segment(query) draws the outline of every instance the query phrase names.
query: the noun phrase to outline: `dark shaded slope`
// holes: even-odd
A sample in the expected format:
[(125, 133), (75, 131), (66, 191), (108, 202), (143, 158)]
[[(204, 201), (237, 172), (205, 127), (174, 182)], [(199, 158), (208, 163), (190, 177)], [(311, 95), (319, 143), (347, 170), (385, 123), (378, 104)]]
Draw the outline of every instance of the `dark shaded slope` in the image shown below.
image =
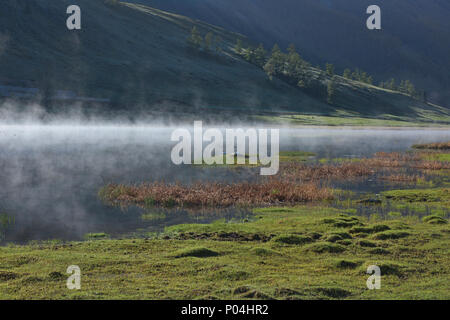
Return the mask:
[[(111, 108), (126, 110), (131, 114), (137, 110), (144, 110), (196, 112), (224, 110), (238, 111), (250, 114), (265, 111), (316, 114), (334, 114), (335, 110), (351, 111), (356, 115), (386, 118), (387, 114), (401, 116), (414, 120), (430, 112), (427, 120), (447, 121), (441, 116), (447, 116), (446, 110), (411, 98), (405, 95), (337, 77), (334, 107), (327, 104), (324, 95), (309, 95), (294, 85), (275, 78), (271, 82), (261, 68), (246, 62), (234, 52), (233, 48), (237, 38), (241, 36), (212, 25), (148, 7), (126, 3), (107, 6), (103, 0), (34, 0), (26, 1), (4, 0), (0, 4), (0, 32), (4, 40), (0, 60), (0, 82), (39, 88), (46, 98), (51, 97), (56, 90), (71, 90), (82, 96), (111, 99)], [(222, 53), (204, 53), (189, 49), (186, 40), (193, 26), (197, 27), (203, 36), (209, 31), (221, 36)], [(66, 7), (74, 3), (80, 5), (82, 12), (82, 31), (69, 31), (66, 27)], [(325, 88), (329, 78), (313, 69)]]
[[(269, 46), (276, 42), (285, 47), (291, 42), (295, 43), (303, 56), (315, 64), (330, 62), (335, 63), (341, 71), (346, 67), (363, 69), (374, 75), (378, 81), (391, 78), (412, 80), (418, 87), (426, 89), (430, 100), (450, 107), (450, 2), (446, 0), (381, 0), (374, 2), (369, 0), (191, 0), (131, 0), (207, 21), (246, 35)], [(382, 7), (382, 31), (370, 31), (365, 28), (366, 8), (373, 3)]]
[[(328, 111), (328, 106), (307, 96), (296, 89), (280, 81), (270, 82), (263, 71), (233, 56), (228, 48), (236, 41), (237, 35), (212, 26), (150, 8), (127, 5), (108, 6), (101, 0), (56, 1), (46, 0), (39, 1), (35, 0), (25, 1), (5, 0), (0, 3), (0, 32), (8, 38), (5, 50), (0, 58), (0, 78), (11, 83), (23, 80), (31, 86), (39, 87), (45, 92), (57, 90), (72, 90), (83, 96), (110, 98), (121, 107), (140, 107), (151, 108), (169, 101), (190, 108), (196, 107), (251, 108), (276, 110), (287, 107), (300, 111), (319, 112)], [(208, 30), (222, 36), (224, 53), (220, 57), (199, 55), (188, 50), (186, 40), (193, 25), (197, 25), (203, 36)], [(82, 31), (68, 31), (65, 25), (67, 5), (74, 3), (80, 5), (82, 12)]]

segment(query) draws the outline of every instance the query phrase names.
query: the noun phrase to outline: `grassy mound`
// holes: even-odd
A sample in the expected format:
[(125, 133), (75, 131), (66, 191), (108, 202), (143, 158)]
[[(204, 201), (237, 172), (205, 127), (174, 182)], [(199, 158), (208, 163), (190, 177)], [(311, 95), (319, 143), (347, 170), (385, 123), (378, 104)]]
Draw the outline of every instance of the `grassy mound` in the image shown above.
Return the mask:
[(301, 245), (309, 243), (313, 241), (313, 239), (307, 236), (297, 235), (281, 235), (272, 239), (273, 242), (284, 244), (293, 245)]
[(192, 257), (203, 258), (210, 257), (214, 257), (219, 255), (219, 253), (209, 249), (201, 247), (197, 247), (199, 248), (188, 248), (180, 251), (173, 256), (176, 258)]

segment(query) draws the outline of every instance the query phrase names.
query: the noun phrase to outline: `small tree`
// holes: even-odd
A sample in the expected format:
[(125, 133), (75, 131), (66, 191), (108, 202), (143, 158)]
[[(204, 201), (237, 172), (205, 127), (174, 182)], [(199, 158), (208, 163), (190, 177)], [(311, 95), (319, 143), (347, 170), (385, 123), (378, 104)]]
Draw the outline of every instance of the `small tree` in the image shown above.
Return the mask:
[(245, 60), (246, 60), (251, 63), (255, 63), (256, 59), (255, 49), (253, 47), (249, 46), (244, 52), (244, 56)]
[(264, 48), (263, 44), (260, 44), (254, 53), (255, 55), (254, 59), (256, 60), (253, 62), (262, 67), (263, 67), (266, 61), (266, 58), (267, 52)]
[(242, 41), (241, 39), (237, 39), (236, 44), (234, 49), (237, 54), (242, 54), (243, 46)]
[(387, 88), (394, 91), (397, 90), (396, 83), (395, 84), (395, 79), (393, 78), (391, 79), (390, 79), (387, 85)]
[(191, 31), (191, 35), (188, 38), (188, 42), (189, 46), (194, 47), (192, 48), (198, 49), (201, 47), (202, 43), (202, 38), (200, 35), (196, 26), (194, 26)]
[(366, 72), (361, 72), (360, 74), (359, 81), (366, 83), (367, 83), (367, 80), (368, 76)]
[(214, 44), (216, 53), (221, 53), (223, 51), (221, 46), (223, 41), (223, 40), (218, 34), (214, 39)]
[(352, 78), (355, 80), (360, 81), (361, 79), (361, 74), (359, 69), (355, 69), (353, 73), (352, 74)]
[(332, 104), (334, 103), (335, 92), (335, 88), (336, 86), (334, 76), (329, 82), (328, 80), (327, 89), (327, 103)]
[(348, 69), (345, 69), (343, 73), (343, 77), (347, 79), (351, 79), (351, 70), (347, 68)]
[(304, 80), (302, 79), (300, 79), (297, 84), (298, 87), (302, 88), (306, 88), (306, 84)]
[(414, 85), (408, 80), (406, 80), (405, 83), (405, 88), (406, 93), (413, 97), (416, 96), (417, 93)]
[(333, 64), (331, 64), (327, 63), (326, 66), (326, 71), (327, 75), (332, 77), (333, 75), (334, 77), (334, 71), (335, 69)]
[(212, 32), (208, 32), (205, 36), (204, 41), (204, 45), (205, 51), (210, 51), (212, 46), (214, 36)]

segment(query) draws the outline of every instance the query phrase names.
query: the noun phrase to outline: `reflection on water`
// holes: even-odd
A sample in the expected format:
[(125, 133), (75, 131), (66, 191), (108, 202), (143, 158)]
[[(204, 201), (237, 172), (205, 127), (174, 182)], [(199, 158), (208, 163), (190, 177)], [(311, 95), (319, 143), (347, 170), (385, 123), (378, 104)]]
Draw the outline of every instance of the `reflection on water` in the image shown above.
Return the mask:
[[(80, 240), (86, 233), (103, 232), (114, 235), (130, 233), (140, 230), (159, 230), (168, 225), (190, 222), (208, 222), (221, 217), (227, 219), (239, 218), (246, 214), (235, 210), (224, 212), (214, 211), (196, 214), (183, 211), (166, 212), (162, 219), (143, 219), (141, 210), (134, 208), (125, 211), (104, 205), (97, 197), (98, 190), (107, 183), (136, 183), (146, 181), (157, 181), (191, 183), (197, 181), (228, 181), (248, 180), (253, 178), (255, 169), (245, 168), (234, 170), (219, 168), (176, 166), (170, 161), (170, 152), (174, 143), (169, 140), (173, 128), (144, 127), (42, 126), (0, 126), (0, 212), (14, 217), (15, 223), (3, 228), (4, 241), (25, 242), (31, 240), (55, 239)], [(450, 130), (379, 130), (319, 129), (282, 129), (280, 136), (281, 150), (299, 150), (316, 152), (318, 156), (331, 158), (355, 156), (368, 156), (379, 151), (405, 151), (413, 144), (450, 140)]]

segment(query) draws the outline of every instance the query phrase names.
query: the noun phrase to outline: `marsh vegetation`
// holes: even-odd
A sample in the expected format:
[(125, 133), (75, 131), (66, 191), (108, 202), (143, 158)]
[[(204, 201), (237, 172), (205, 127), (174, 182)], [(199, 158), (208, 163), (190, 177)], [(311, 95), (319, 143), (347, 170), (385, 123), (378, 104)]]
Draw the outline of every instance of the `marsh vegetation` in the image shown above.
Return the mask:
[[(96, 189), (103, 200), (99, 205), (105, 208), (104, 221), (108, 221), (108, 212), (119, 212), (123, 219), (137, 218), (139, 223), (135, 222), (121, 232), (110, 232), (106, 223), (91, 228), (77, 241), (57, 240), (31, 241), (22, 245), (10, 243), (0, 248), (0, 298), (107, 299), (198, 299), (445, 299), (449, 298), (450, 190), (448, 153), (443, 148), (391, 150), (383, 151), (382, 146), (358, 155), (348, 155), (347, 150), (336, 153), (325, 153), (319, 148), (294, 148), (290, 144), (282, 154), (279, 175), (269, 178), (259, 176), (256, 166), (194, 166), (186, 168), (191, 174), (190, 179), (177, 181), (178, 174), (169, 180), (141, 177), (130, 182), (99, 183), (90, 191), (97, 198)], [(69, 292), (65, 286), (65, 269), (74, 262), (80, 266), (83, 276), (83, 290)], [(382, 268), (382, 290), (366, 290), (367, 266), (374, 264)], [(4, 234), (23, 226), (23, 219), (19, 217), (12, 226), (5, 224)], [(122, 170), (133, 173), (121, 162)], [(117, 224), (113, 213), (109, 219)]]

